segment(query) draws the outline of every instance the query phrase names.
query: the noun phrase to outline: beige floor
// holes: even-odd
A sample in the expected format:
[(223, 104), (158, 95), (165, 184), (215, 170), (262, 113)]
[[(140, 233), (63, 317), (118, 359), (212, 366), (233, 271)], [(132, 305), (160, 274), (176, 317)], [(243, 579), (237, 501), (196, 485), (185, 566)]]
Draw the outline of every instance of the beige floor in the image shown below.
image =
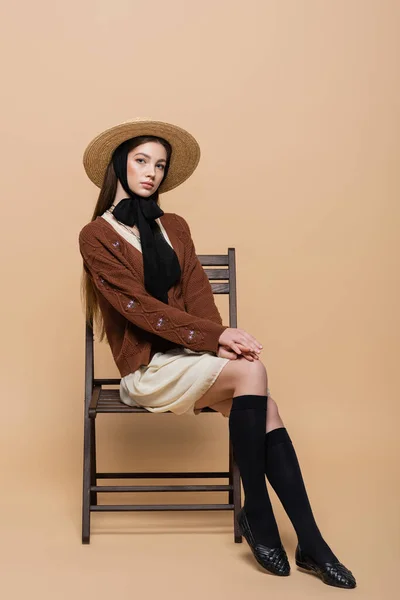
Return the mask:
[[(54, 456), (20, 471), (26, 483), (16, 482), (9, 471), (3, 482), (6, 493), (2, 495), (1, 526), (1, 588), (5, 599), (37, 598), (62, 600), (77, 597), (108, 599), (119, 595), (146, 598), (306, 598), (353, 597), (390, 600), (398, 597), (397, 571), (399, 562), (398, 500), (392, 475), (397, 468), (377, 453), (364, 456), (355, 469), (346, 469), (342, 460), (325, 451), (311, 458), (303, 452), (308, 462), (303, 464), (309, 480), (308, 488), (321, 529), (333, 549), (356, 576), (359, 586), (354, 590), (339, 590), (327, 586), (314, 576), (298, 571), (293, 560), (295, 541), (294, 532), (276, 497), (271, 493), (282, 537), (292, 565), (291, 577), (281, 579), (263, 572), (255, 562), (245, 541), (241, 544), (233, 544), (231, 512), (161, 513), (109, 513), (92, 515), (91, 545), (81, 546), (81, 492), (79, 448), (72, 448), (70, 458), (60, 455), (60, 471), (56, 470)], [(124, 495), (125, 502), (151, 502), (196, 501), (194, 495), (179, 496), (142, 494), (138, 497)], [(225, 456), (216, 456), (215, 469), (225, 468)], [(208, 495), (204, 501), (222, 501), (222, 495)], [(212, 415), (201, 415), (205, 420), (219, 418)], [(143, 468), (151, 468), (151, 456)], [(199, 494), (198, 501), (205, 499)]]

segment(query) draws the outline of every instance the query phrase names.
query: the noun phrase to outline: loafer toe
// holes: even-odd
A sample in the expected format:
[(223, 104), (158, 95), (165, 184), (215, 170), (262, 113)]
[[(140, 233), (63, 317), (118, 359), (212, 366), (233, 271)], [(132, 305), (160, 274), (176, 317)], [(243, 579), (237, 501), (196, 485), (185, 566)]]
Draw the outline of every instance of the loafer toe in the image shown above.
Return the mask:
[(243, 507), (239, 513), (237, 521), (241, 529), (242, 533), (250, 547), (255, 558), (262, 567), (271, 573), (280, 576), (288, 576), (290, 573), (290, 566), (285, 549), (281, 544), (279, 547), (269, 547), (259, 543), (256, 543), (249, 524), (244, 508)]
[(331, 586), (350, 589), (356, 587), (356, 581), (354, 576), (350, 570), (345, 567), (340, 561), (318, 563), (311, 557), (302, 551), (299, 545), (297, 545), (295, 556), (295, 561), (297, 566), (307, 571), (315, 573), (325, 583)]

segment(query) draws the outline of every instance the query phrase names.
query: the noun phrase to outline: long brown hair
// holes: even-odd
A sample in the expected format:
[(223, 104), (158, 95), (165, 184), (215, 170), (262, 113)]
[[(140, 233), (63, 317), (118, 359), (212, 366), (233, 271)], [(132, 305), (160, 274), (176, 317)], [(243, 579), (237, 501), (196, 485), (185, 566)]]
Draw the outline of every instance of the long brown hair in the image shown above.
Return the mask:
[[(81, 281), (81, 299), (85, 309), (85, 314), (86, 322), (97, 326), (100, 332), (99, 341), (103, 340), (105, 336), (104, 324), (93, 282), (85, 264), (84, 263)], [(92, 222), (99, 216), (103, 214), (112, 204), (115, 198), (118, 180), (115, 173), (112, 160), (109, 161), (106, 171), (103, 182), (91, 220)], [(162, 138), (154, 136), (138, 136), (130, 139), (129, 152), (139, 145), (152, 141), (157, 142), (163, 145), (167, 152), (167, 161), (164, 173), (163, 182), (167, 175), (172, 149), (169, 143)], [(159, 206), (159, 194), (157, 190), (152, 197)]]

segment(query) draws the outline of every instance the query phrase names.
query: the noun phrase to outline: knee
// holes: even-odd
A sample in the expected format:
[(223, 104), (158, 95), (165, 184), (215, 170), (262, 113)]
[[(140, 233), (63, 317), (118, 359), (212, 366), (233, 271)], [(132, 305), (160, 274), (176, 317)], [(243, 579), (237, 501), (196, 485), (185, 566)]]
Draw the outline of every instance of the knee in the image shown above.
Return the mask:
[(254, 360), (253, 362), (242, 359), (246, 363), (245, 367), (246, 375), (249, 377), (258, 379), (263, 380), (268, 384), (268, 377), (266, 368), (264, 364), (261, 360)]
[(235, 367), (236, 382), (239, 383), (249, 379), (253, 382), (258, 382), (266, 386), (268, 385), (268, 378), (267, 371), (265, 366), (261, 360), (248, 361), (246, 358), (241, 358), (234, 361)]
[(270, 418), (280, 417), (279, 416), (279, 412), (277, 403), (270, 397), (268, 397), (267, 406), (267, 413)]

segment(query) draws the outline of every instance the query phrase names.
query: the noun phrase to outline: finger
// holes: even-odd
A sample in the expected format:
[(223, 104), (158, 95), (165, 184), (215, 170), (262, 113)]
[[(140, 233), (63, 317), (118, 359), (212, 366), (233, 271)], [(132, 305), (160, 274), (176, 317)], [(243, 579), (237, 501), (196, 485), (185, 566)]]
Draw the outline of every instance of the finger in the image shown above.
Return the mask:
[(228, 354), (236, 357), (237, 355), (231, 348), (230, 346), (220, 345), (223, 351), (224, 352)]
[(259, 358), (258, 353), (254, 352), (244, 345), (239, 343), (240, 344), (237, 344), (240, 348), (242, 352), (242, 355), (250, 355), (254, 358), (253, 359), (259, 360)]
[(254, 336), (250, 334), (245, 330), (241, 329), (237, 329), (240, 333), (245, 338), (251, 341), (257, 345), (262, 347), (262, 345)]
[(242, 355), (245, 356), (252, 356), (254, 359), (259, 360), (259, 356), (258, 353), (254, 352), (250, 350), (243, 350), (243, 347), (242, 349)]
[(259, 358), (257, 354), (252, 352), (253, 351), (243, 351), (243, 349), (241, 355), (237, 355), (237, 358), (242, 359), (240, 358), (245, 358), (245, 359), (250, 361), (259, 360)]
[(253, 337), (252, 339), (250, 335), (249, 337), (244, 337), (240, 340), (237, 341), (238, 344), (242, 344), (244, 347), (257, 353), (261, 351), (261, 349), (258, 344), (258, 343), (253, 341)]
[(238, 361), (243, 359), (247, 360), (251, 362), (254, 362), (254, 358), (249, 354), (243, 354), (239, 356), (237, 356)]
[(243, 350), (248, 351), (253, 351), (252, 346), (251, 348), (250, 344), (249, 344), (242, 340), (243, 341), (238, 341), (234, 342)]
[(243, 344), (238, 342), (238, 345), (241, 347), (242, 351), (248, 351), (253, 353), (258, 356), (259, 352), (260, 352), (259, 349), (252, 345), (251, 346), (248, 344)]
[(238, 354), (242, 354), (242, 352), (238, 345), (234, 342), (232, 342), (230, 348), (232, 348), (232, 350)]
[(243, 339), (246, 340), (246, 343), (251, 343), (256, 347), (262, 349), (263, 345), (253, 336), (243, 329), (237, 328), (237, 330), (240, 334)]

